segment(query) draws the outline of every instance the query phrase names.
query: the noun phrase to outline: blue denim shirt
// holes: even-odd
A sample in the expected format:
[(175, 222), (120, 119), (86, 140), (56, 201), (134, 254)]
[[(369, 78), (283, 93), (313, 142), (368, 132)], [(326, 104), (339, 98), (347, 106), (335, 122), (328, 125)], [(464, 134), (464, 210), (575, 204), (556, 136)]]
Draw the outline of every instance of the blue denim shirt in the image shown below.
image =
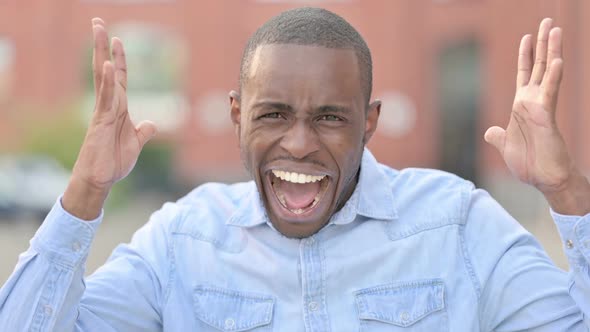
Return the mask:
[(177, 202), (165, 204), (133, 237), (130, 244), (119, 245), (105, 265), (88, 278), (84, 278), (85, 261), (101, 217), (88, 223), (71, 216), (57, 203), (31, 242), (30, 248), (20, 256), (15, 271), (0, 291), (0, 327), (4, 331), (369, 331), (588, 331), (590, 307), (590, 280), (588, 275), (590, 248), (590, 216), (578, 217), (554, 214), (572, 270), (569, 274), (555, 267), (536, 240), (512, 218), (484, 191), (476, 189), (468, 182), (440, 171), (417, 169), (395, 170), (379, 164), (369, 152), (365, 151), (358, 185), (348, 202), (317, 234), (305, 239), (288, 239), (271, 227), (254, 182), (229, 185), (212, 183), (201, 186)]

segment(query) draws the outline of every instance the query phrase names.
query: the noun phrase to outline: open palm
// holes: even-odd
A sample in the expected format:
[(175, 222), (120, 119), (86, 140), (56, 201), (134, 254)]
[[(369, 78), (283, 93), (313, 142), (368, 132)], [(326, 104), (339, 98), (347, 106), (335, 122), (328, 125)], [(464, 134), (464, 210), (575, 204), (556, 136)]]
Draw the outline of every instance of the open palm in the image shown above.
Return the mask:
[(509, 123), (505, 130), (499, 127), (490, 127), (485, 135), (485, 139), (499, 150), (511, 172), (520, 180), (536, 187), (543, 192), (559, 191), (566, 183), (573, 167), (573, 163), (567, 152), (566, 146), (557, 126), (555, 117), (559, 87), (563, 71), (562, 48), (562, 37), (560, 28), (552, 28), (552, 19), (545, 19), (540, 23), (534, 61), (532, 35), (523, 36), (519, 50), (517, 82), (516, 93)]
[[(154, 124), (146, 120), (135, 127), (128, 113), (126, 92), (127, 86), (127, 69), (125, 55), (122, 43), (118, 38), (113, 38), (110, 47), (103, 19), (96, 18), (92, 20), (94, 39), (93, 67), (96, 102), (95, 110), (73, 172), (77, 176), (94, 186), (109, 189), (116, 182), (128, 175), (133, 168), (144, 145), (156, 132)], [(112, 63), (110, 50), (112, 49)]]

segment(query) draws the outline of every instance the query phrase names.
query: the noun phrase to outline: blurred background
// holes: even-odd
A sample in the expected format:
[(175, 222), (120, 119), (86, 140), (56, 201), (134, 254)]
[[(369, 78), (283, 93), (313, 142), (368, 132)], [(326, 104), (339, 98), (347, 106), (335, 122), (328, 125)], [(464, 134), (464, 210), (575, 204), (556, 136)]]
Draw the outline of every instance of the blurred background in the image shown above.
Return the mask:
[(571, 151), (584, 171), (590, 170), (590, 151), (584, 143), (590, 141), (590, 94), (585, 92), (590, 84), (590, 0), (324, 0), (308, 1), (286, 0), (0, 0), (0, 283), (4, 283), (14, 267), (18, 254), (28, 248), (28, 242), (66, 184), (94, 106), (91, 65), (92, 44), (91, 17), (103, 17), (111, 35), (122, 38), (128, 55), (130, 112), (134, 120), (151, 119), (159, 125), (160, 135), (146, 146), (132, 175), (116, 186), (108, 201), (105, 217), (88, 261), (88, 273), (103, 263), (116, 244), (126, 241), (164, 201), (177, 199), (195, 186), (207, 181), (233, 182), (246, 179), (229, 117), (228, 91), (237, 87), (241, 53), (250, 34), (266, 20), (285, 9), (306, 5), (325, 7), (343, 16), (362, 33), (374, 55), (374, 97), (384, 101), (379, 127), (369, 146), (380, 161), (396, 168), (413, 167), (439, 168), (463, 176), (491, 192), (525, 227), (536, 235), (558, 265), (567, 268), (548, 208), (541, 195), (511, 178), (497, 152), (483, 141), (483, 134), (490, 125), (507, 125), (514, 95), (518, 43), (525, 33), (535, 33), (542, 18), (553, 17), (564, 33), (565, 73), (560, 96), (558, 121)]

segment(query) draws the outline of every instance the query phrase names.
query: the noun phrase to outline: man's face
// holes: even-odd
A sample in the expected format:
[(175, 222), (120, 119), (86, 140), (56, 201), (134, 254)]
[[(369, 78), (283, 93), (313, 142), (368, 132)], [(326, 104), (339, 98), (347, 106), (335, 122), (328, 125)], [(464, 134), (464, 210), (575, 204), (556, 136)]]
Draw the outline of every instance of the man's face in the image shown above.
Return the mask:
[(287, 237), (306, 237), (315, 233), (324, 226), (332, 215), (342, 207), (353, 191), (356, 184), (363, 148), (375, 129), (381, 103), (376, 102), (367, 108), (362, 88), (356, 54), (353, 50), (286, 44), (260, 46), (254, 53), (241, 96), (234, 92), (230, 93), (232, 108), (232, 119), (239, 137), (242, 160), (255, 181), (269, 217), (275, 228)]

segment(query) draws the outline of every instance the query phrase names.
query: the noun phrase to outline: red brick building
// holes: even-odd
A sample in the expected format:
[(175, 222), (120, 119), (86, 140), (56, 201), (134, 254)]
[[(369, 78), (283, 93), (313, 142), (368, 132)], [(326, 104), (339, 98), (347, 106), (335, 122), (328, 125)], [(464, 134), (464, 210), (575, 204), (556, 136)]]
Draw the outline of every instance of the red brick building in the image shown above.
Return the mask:
[(560, 98), (559, 123), (574, 154), (586, 171), (590, 169), (590, 151), (584, 143), (590, 141), (590, 94), (585, 92), (590, 85), (590, 2), (585, 0), (330, 0), (301, 1), (293, 0), (216, 0), (202, 1), (180, 0), (7, 0), (0, 3), (0, 148), (18, 148), (21, 124), (17, 113), (27, 104), (37, 112), (59, 112), (60, 106), (88, 94), (90, 90), (88, 75), (91, 39), (90, 18), (101, 16), (113, 30), (121, 32), (126, 46), (137, 49), (141, 59), (130, 65), (130, 84), (142, 86), (135, 94), (130, 93), (131, 112), (138, 118), (147, 117), (165, 123), (160, 139), (172, 141), (175, 147), (174, 165), (180, 177), (195, 182), (210, 179), (243, 178), (236, 141), (229, 121), (226, 92), (236, 88), (241, 52), (249, 35), (268, 18), (287, 8), (304, 5), (321, 6), (334, 11), (349, 20), (367, 40), (374, 57), (374, 97), (385, 100), (380, 127), (370, 146), (381, 161), (399, 168), (409, 166), (441, 167), (488, 183), (506, 170), (496, 151), (483, 141), (483, 132), (491, 125), (505, 125), (509, 117), (514, 91), (518, 43), (522, 35), (535, 32), (542, 17), (552, 16), (564, 30), (566, 70)]

